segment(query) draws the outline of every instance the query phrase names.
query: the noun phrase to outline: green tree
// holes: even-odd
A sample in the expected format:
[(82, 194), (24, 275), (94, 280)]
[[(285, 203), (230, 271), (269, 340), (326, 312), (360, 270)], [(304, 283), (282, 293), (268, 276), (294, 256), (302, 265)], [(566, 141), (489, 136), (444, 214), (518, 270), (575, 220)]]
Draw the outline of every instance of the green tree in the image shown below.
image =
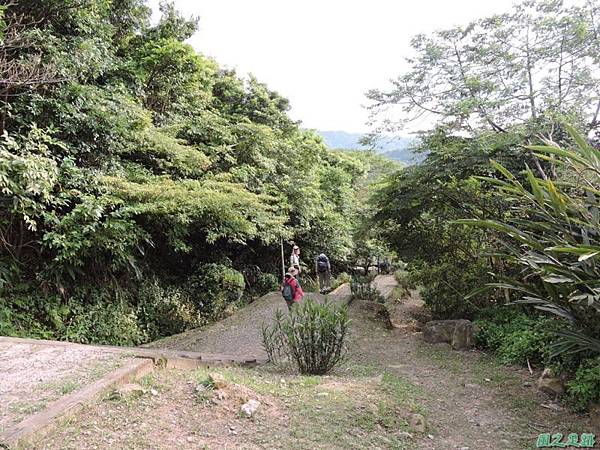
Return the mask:
[[(598, 128), (599, 100), (595, 94), (599, 88), (597, 21), (599, 6), (591, 1), (582, 6), (567, 7), (559, 0), (542, 1), (529, 1), (516, 5), (511, 12), (474, 21), (466, 25), (425, 35), (418, 35), (411, 41), (416, 56), (406, 59), (410, 69), (393, 81), (392, 89), (386, 90), (373, 90), (367, 95), (371, 99), (374, 118), (381, 117), (380, 128), (398, 129), (411, 120), (426, 115), (454, 129), (471, 133), (484, 129), (502, 132), (519, 123), (554, 120), (557, 116), (568, 117), (588, 130)], [(384, 114), (378, 112), (391, 107), (398, 113)]]

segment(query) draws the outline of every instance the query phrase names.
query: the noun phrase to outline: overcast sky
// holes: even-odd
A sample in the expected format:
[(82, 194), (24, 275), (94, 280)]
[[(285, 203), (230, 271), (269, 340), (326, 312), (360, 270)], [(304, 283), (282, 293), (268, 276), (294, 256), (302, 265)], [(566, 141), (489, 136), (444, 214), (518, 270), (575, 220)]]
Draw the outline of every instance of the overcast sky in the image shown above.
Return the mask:
[[(241, 74), (251, 73), (290, 100), (292, 106), (291, 117), (302, 121), (304, 127), (325, 130), (342, 130), (352, 132), (369, 131), (365, 124), (368, 115), (362, 106), (366, 103), (364, 93), (370, 89), (386, 87), (388, 80), (398, 75), (404, 67), (404, 57), (410, 56), (410, 38), (416, 34), (466, 23), (473, 19), (507, 11), (511, 8), (514, 0), (420, 0), (414, 1), (388, 0), (174, 0), (178, 9), (188, 15), (200, 15), (199, 32), (189, 41), (199, 52), (215, 58), (221, 65), (236, 69)], [(159, 0), (150, 0), (155, 8)]]

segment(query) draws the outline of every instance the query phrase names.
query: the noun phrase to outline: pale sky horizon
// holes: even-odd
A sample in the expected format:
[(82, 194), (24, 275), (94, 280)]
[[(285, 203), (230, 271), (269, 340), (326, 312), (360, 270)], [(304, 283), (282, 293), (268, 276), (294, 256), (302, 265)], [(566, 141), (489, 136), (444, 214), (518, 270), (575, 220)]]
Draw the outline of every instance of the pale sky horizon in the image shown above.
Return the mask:
[[(236, 69), (239, 75), (251, 74), (291, 101), (291, 118), (301, 121), (304, 128), (366, 133), (368, 113), (362, 106), (368, 103), (364, 93), (373, 88), (385, 88), (391, 78), (398, 76), (406, 66), (403, 59), (411, 54), (410, 40), (414, 35), (465, 24), (474, 19), (511, 10), (514, 0), (483, 1), (479, 0), (422, 0), (412, 3), (386, 0), (355, 1), (345, 0), (305, 0), (301, 2), (274, 0), (175, 0), (176, 8), (187, 16), (200, 16), (199, 31), (188, 41), (196, 50), (207, 56), (212, 57), (222, 66)], [(427, 118), (414, 124), (415, 129), (427, 126)], [(150, 0), (149, 4), (156, 10), (159, 0)]]

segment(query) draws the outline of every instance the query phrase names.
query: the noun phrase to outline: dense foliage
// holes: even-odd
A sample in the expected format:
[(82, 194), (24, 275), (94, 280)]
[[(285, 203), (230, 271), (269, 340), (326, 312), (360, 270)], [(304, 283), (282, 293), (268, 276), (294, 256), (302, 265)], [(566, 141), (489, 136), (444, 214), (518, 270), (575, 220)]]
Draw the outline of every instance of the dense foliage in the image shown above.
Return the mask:
[(511, 215), (504, 221), (484, 220), (465, 220), (461, 222), (499, 231), (503, 236), (503, 258), (519, 265), (519, 273), (510, 277), (495, 276), (499, 282), (490, 286), (508, 289), (516, 294), (519, 302), (534, 305), (537, 309), (549, 312), (567, 320), (580, 330), (565, 333), (558, 353), (590, 351), (600, 353), (600, 331), (598, 327), (600, 288), (599, 282), (600, 274), (595, 260), (600, 252), (598, 212), (600, 188), (600, 152), (591, 146), (570, 127), (575, 143), (572, 149), (566, 150), (554, 145), (532, 147), (543, 157), (552, 161), (561, 170), (557, 180), (536, 175), (527, 167), (527, 185), (521, 183), (514, 175), (499, 164), (493, 163), (506, 180), (491, 180), (497, 187), (498, 192), (511, 206)]
[(556, 331), (560, 330), (563, 325), (560, 320), (542, 315), (532, 315), (523, 310), (513, 307), (505, 307), (501, 309), (493, 308), (482, 311), (476, 322), (478, 331), (476, 335), (477, 346), (495, 352), (501, 362), (508, 364), (517, 364), (538, 366), (547, 362), (552, 352), (552, 347), (557, 341)]
[(307, 257), (324, 250), (334, 262), (344, 259), (351, 251), (356, 202), (354, 193), (357, 180), (367, 172), (370, 163), (359, 155), (328, 151), (318, 136), (302, 129), (287, 116), (288, 101), (252, 77), (242, 78), (193, 50), (185, 41), (196, 31), (197, 19), (182, 17), (169, 2), (161, 3), (162, 18), (151, 26), (150, 11), (142, 0), (21, 0), (0, 8), (0, 179), (0, 333), (133, 345), (220, 317), (245, 294), (260, 294), (276, 285), (280, 240), (298, 242)]
[[(467, 318), (479, 320), (479, 345), (496, 352), (504, 363), (529, 363), (536, 367), (551, 365), (575, 379), (567, 390), (572, 402), (580, 407), (599, 401), (597, 361), (584, 362), (599, 352), (597, 260), (600, 249), (598, 241), (599, 153), (596, 138), (591, 144), (586, 137), (598, 133), (600, 105), (598, 97), (599, 6), (595, 1), (567, 8), (561, 1), (527, 1), (514, 7), (511, 12), (478, 20), (464, 26), (414, 37), (415, 57), (407, 60), (408, 70), (393, 81), (392, 88), (369, 92), (376, 131), (400, 129), (416, 117), (436, 118), (433, 128), (421, 133), (419, 147), (426, 155), (423, 163), (392, 175), (373, 197), (373, 227), (407, 264), (407, 282), (422, 285), (422, 296), (434, 319)], [(524, 303), (516, 310), (506, 304)]]

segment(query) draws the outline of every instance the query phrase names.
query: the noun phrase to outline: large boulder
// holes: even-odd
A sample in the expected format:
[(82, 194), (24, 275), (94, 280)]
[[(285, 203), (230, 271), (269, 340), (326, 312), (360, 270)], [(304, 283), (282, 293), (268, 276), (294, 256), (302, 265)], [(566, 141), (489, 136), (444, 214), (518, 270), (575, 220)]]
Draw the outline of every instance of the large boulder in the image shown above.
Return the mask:
[(423, 330), (423, 336), (425, 341), (431, 343), (448, 343), (456, 350), (467, 349), (472, 348), (474, 341), (474, 331), (472, 322), (463, 318), (458, 320), (439, 320), (427, 322)]
[(546, 368), (543, 372), (538, 381), (538, 389), (542, 392), (557, 397), (563, 394), (565, 390), (564, 384), (561, 378), (553, 376), (552, 369)]
[(452, 336), (451, 345), (453, 349), (457, 350), (466, 349), (471, 349), (474, 345), (474, 331), (472, 322), (466, 320), (462, 320), (457, 322)]

